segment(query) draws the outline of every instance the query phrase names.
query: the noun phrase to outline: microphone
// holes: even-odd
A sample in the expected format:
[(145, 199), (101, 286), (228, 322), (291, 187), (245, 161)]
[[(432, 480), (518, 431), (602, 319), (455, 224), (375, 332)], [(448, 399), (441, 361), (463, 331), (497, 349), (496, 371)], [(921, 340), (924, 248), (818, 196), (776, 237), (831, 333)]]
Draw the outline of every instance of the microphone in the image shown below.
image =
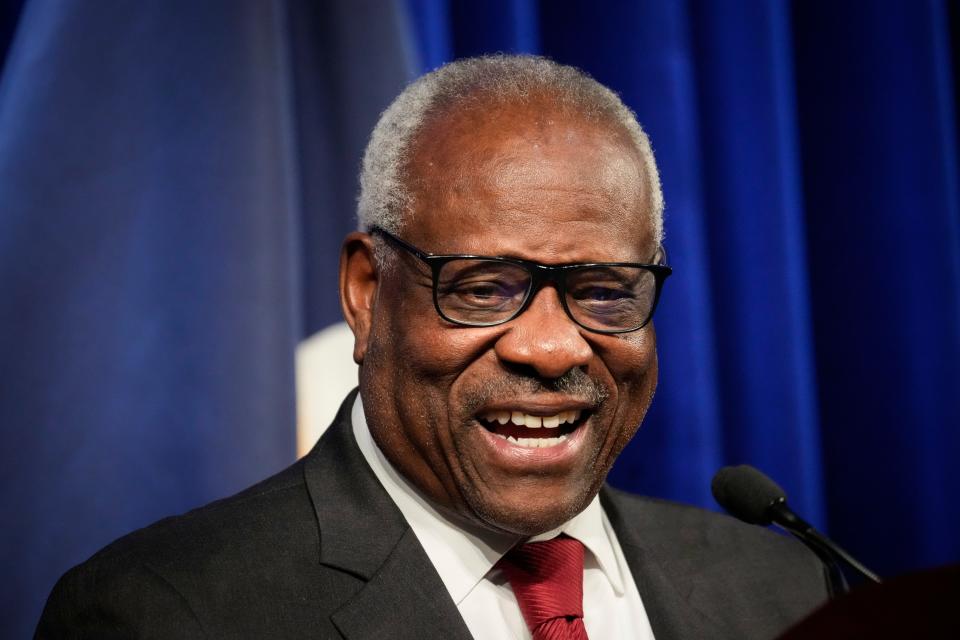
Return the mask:
[(715, 475), (710, 486), (716, 502), (731, 515), (745, 522), (764, 526), (776, 524), (796, 537), (818, 555), (830, 570), (832, 582), (844, 593), (848, 590), (847, 582), (837, 563), (839, 559), (868, 579), (877, 583), (881, 582), (880, 578), (828, 538), (798, 516), (788, 507), (784, 490), (763, 473), (749, 465), (723, 467)]

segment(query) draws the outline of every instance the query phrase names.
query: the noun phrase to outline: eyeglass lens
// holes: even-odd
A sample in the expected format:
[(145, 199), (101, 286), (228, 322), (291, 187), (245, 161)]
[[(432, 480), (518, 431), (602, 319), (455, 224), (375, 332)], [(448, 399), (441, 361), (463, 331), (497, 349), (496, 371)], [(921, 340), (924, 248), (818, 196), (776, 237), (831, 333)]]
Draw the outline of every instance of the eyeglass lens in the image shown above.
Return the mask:
[[(533, 278), (529, 270), (521, 265), (485, 259), (456, 259), (445, 263), (437, 275), (437, 303), (441, 312), (451, 321), (474, 325), (490, 325), (505, 321), (513, 316), (523, 305), (530, 292)], [(573, 319), (585, 327), (601, 331), (617, 331), (637, 328), (649, 319), (656, 293), (656, 278), (652, 272), (641, 267), (617, 266), (585, 267), (562, 272), (563, 282), (560, 287), (565, 293), (565, 303)]]

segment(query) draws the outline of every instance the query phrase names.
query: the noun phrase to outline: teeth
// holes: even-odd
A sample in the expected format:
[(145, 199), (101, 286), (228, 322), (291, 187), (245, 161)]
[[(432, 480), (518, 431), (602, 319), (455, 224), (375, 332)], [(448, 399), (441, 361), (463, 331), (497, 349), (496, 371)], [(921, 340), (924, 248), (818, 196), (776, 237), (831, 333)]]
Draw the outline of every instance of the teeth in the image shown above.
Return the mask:
[(559, 437), (545, 438), (515, 438), (511, 436), (506, 436), (499, 434), (494, 435), (511, 443), (517, 446), (525, 448), (546, 448), (559, 445), (568, 439), (568, 435), (560, 435)]
[(560, 424), (573, 423), (580, 419), (582, 411), (578, 409), (574, 410), (562, 411), (557, 414), (549, 416), (536, 416), (517, 411), (496, 410), (488, 412), (480, 417), (490, 423), (496, 422), (500, 424), (511, 422), (518, 426), (524, 426), (528, 428), (557, 428)]

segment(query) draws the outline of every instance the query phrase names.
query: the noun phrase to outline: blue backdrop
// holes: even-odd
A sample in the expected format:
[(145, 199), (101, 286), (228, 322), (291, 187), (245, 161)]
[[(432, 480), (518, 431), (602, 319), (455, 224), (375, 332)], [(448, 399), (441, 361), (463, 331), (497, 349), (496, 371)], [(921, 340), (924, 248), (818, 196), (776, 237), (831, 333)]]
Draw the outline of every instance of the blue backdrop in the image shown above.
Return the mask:
[(661, 168), (667, 203), (667, 244), (674, 270), (657, 317), (662, 375), (654, 410), (610, 478), (621, 487), (710, 506), (709, 479), (721, 464), (750, 461), (779, 479), (797, 507), (875, 570), (889, 574), (960, 559), (960, 399), (960, 267), (956, 111), (957, 22), (944, 2), (571, 2), (422, 0), (309, 2), (0, 0), (0, 509), (4, 522), (0, 536), (0, 636), (27, 636), (57, 576), (119, 534), (234, 491), (286, 465), (294, 457), (293, 349), (298, 339), (339, 319), (334, 287), (339, 239), (353, 224), (358, 157), (377, 114), (411, 77), (455, 57), (495, 51), (536, 52), (579, 66), (622, 94), (651, 134)]

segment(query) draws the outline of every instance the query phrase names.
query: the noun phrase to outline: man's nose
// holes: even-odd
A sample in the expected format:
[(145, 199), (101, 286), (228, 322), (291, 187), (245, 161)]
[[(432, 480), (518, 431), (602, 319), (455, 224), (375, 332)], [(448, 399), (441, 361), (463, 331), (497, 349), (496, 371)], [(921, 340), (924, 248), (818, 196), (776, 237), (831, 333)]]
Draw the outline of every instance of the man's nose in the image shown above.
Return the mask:
[(581, 328), (566, 314), (556, 290), (550, 286), (546, 286), (536, 293), (534, 298), (522, 314), (508, 323), (508, 329), (496, 342), (495, 353), (504, 362), (532, 367), (542, 377), (552, 379), (559, 377), (571, 369), (588, 364), (592, 356), (592, 349), (581, 333)]

